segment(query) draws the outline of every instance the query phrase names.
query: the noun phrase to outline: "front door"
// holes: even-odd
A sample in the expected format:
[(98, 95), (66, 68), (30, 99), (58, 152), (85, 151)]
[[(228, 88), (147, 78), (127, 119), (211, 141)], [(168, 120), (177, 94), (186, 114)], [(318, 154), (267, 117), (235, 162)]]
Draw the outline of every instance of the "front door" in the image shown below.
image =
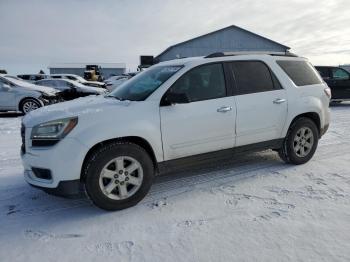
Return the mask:
[(186, 95), (189, 101), (185, 103), (160, 106), (161, 127), (162, 135), (164, 158), (166, 160), (174, 159), (233, 147), (235, 142), (235, 119), (236, 113), (234, 96), (227, 96), (227, 92), (222, 63), (204, 65), (193, 69), (181, 76), (168, 91), (172, 93)]

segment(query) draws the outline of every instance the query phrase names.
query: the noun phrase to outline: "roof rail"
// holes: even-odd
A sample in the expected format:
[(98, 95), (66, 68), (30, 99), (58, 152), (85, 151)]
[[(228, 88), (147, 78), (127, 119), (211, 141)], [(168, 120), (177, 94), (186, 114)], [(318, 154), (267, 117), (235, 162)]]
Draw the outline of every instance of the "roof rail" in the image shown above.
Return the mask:
[(288, 51), (284, 52), (278, 52), (260, 51), (239, 51), (237, 52), (218, 52), (207, 55), (205, 58), (212, 58), (229, 56), (244, 55), (253, 55), (264, 54), (274, 56), (284, 56), (293, 57), (297, 57), (299, 56), (295, 54)]

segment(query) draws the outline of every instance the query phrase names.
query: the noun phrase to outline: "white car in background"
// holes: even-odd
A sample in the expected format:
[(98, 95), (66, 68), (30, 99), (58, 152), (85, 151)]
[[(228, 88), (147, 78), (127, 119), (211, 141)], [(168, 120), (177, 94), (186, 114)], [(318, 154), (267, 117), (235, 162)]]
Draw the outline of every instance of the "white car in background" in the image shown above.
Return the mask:
[(106, 86), (106, 84), (102, 82), (94, 81), (88, 81), (82, 77), (78, 75), (72, 74), (51, 74), (50, 73), (49, 78), (58, 79), (66, 79), (78, 82), (84, 85), (89, 86), (103, 88), (107, 87)]
[(35, 85), (19, 79), (16, 77), (9, 75), (0, 75), (0, 111), (20, 111), (25, 114), (38, 108), (47, 105), (56, 103), (61, 101), (60, 94), (58, 90), (52, 88)]

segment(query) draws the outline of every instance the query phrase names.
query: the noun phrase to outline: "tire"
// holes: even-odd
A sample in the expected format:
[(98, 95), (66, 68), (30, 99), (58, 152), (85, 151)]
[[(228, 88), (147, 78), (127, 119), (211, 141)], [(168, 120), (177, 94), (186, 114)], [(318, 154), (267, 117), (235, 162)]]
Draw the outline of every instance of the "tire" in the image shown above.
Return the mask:
[(315, 123), (309, 118), (302, 117), (293, 122), (291, 126), (283, 143), (282, 147), (278, 152), (280, 157), (284, 162), (293, 164), (298, 165), (303, 164), (309, 161), (313, 156), (316, 150), (318, 143), (319, 136), (319, 132), (317, 127)]
[(20, 109), (23, 114), (26, 114), (41, 107), (41, 105), (37, 100), (29, 98), (22, 101), (20, 105)]
[(108, 144), (99, 149), (88, 159), (86, 167), (84, 171), (85, 179), (85, 187), (88, 196), (95, 205), (102, 209), (111, 211), (124, 209), (134, 206), (144, 198), (148, 192), (153, 182), (155, 172), (153, 162), (148, 153), (141, 147), (135, 144), (122, 141)]

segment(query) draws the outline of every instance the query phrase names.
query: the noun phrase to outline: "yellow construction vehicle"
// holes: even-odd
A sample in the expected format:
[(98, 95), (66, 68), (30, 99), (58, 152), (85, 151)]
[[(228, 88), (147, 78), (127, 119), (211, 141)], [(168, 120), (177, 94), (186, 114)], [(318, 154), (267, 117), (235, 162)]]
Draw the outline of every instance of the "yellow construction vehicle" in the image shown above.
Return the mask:
[(100, 67), (97, 65), (86, 65), (85, 71), (84, 74), (84, 78), (89, 81), (98, 81), (102, 82), (103, 81), (103, 77), (101, 73), (101, 67)]

